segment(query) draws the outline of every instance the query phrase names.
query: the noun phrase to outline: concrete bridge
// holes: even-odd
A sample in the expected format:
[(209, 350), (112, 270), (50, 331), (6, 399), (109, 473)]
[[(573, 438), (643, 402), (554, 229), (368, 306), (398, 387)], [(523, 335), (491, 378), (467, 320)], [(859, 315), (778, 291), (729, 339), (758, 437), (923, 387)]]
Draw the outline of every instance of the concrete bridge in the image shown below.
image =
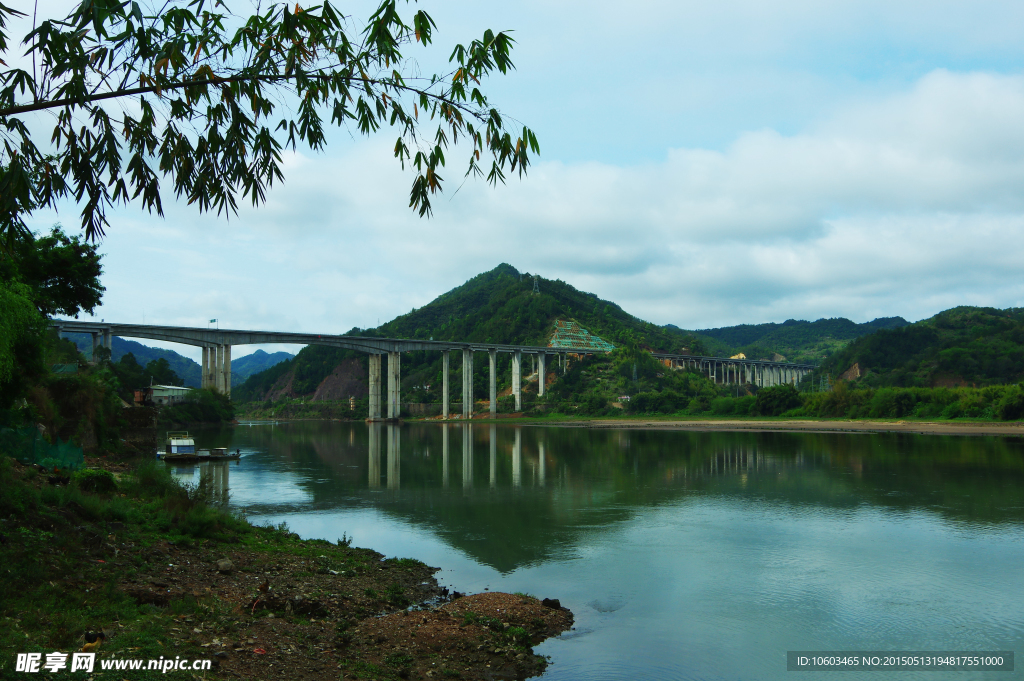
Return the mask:
[[(467, 419), (473, 416), (473, 375), (474, 353), (487, 352), (489, 368), (489, 410), (492, 415), (497, 412), (496, 377), (496, 359), (499, 352), (512, 354), (512, 388), (516, 412), (522, 409), (522, 361), (524, 355), (535, 358), (538, 380), (538, 396), (544, 395), (548, 357), (560, 359), (564, 368), (566, 356), (603, 353), (608, 350), (588, 347), (552, 347), (349, 336), (345, 335), (255, 331), (59, 320), (52, 320), (50, 325), (60, 333), (86, 333), (92, 335), (94, 351), (99, 345), (111, 350), (113, 337), (138, 338), (185, 344), (202, 348), (202, 387), (214, 389), (228, 395), (231, 391), (231, 349), (233, 345), (276, 344), (321, 345), (369, 353), (369, 419), (382, 420), (381, 389), (381, 357), (387, 354), (387, 420), (399, 417), (401, 353), (413, 351), (436, 351), (443, 355), (442, 414), (450, 415), (450, 357), (452, 352), (462, 352), (462, 417)], [(705, 373), (717, 383), (749, 382), (759, 386), (798, 382), (814, 366), (796, 364), (661, 353), (653, 355), (671, 368), (694, 368)]]
[(660, 360), (667, 366), (673, 368), (692, 368), (705, 374), (716, 383), (727, 383), (750, 384), (760, 387), (765, 387), (787, 383), (796, 384), (807, 374), (815, 369), (815, 365), (732, 358), (703, 357), (666, 353), (653, 353), (654, 357)]

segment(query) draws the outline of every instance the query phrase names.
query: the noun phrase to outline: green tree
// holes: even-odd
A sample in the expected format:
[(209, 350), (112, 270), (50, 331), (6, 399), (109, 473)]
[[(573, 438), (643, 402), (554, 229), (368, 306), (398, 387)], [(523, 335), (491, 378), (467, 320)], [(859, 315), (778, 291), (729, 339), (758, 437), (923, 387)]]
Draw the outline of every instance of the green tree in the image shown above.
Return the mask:
[(76, 317), (83, 311), (90, 313), (99, 305), (105, 288), (99, 283), (102, 267), (96, 245), (84, 242), (79, 236), (67, 237), (59, 225), (55, 225), (49, 234), (44, 236), (29, 235), (16, 241), (13, 252), (6, 257), (0, 257), (0, 282), (8, 283), (18, 281), (27, 286), (31, 291), (30, 297), (39, 311), (48, 317), (57, 314)]
[(111, 363), (110, 367), (116, 377), (123, 392), (122, 397), (133, 391), (149, 385), (150, 379), (147, 375), (145, 370), (137, 361), (133, 353), (129, 352), (122, 356), (119, 361), (115, 363)]
[(151, 377), (154, 384), (161, 385), (182, 386), (183, 382), (171, 368), (166, 358), (160, 358), (152, 361), (146, 364), (145, 373), (146, 377)]
[[(32, 292), (26, 285), (17, 283), (9, 284), (0, 283), (0, 386), (8, 384), (14, 375), (16, 368), (24, 369), (29, 360), (37, 360), (40, 355), (37, 337), (44, 327), (44, 321), (31, 302)], [(4, 397), (12, 398), (16, 393), (4, 391)]]
[[(52, 207), (69, 196), (79, 202), (86, 239), (102, 237), (111, 205), (136, 200), (148, 210), (162, 213), (160, 178), (167, 177), (176, 195), (202, 211), (235, 212), (240, 197), (259, 205), (274, 182), (282, 180), (281, 152), (302, 142), (317, 151), (326, 144), (325, 120), (367, 136), (386, 124), (399, 131), (393, 155), (415, 169), (409, 204), (422, 216), (431, 212), (430, 195), (440, 189), (446, 150), (462, 139), (469, 153), (467, 175), (485, 175), (492, 184), (504, 180), (506, 170), (522, 173), (539, 149), (535, 134), (525, 126), (514, 134), (481, 90), (484, 77), (513, 68), (510, 53), (513, 41), (507, 33), (486, 30), (480, 39), (452, 48), (449, 72), (422, 77), (408, 47), (431, 44), (436, 23), (423, 9), (401, 15), (398, 0), (383, 0), (361, 30), (353, 31), (349, 20), (328, 2), (307, 8), (276, 2), (247, 17), (235, 15), (222, 0), (169, 0), (148, 10), (134, 0), (82, 0), (66, 18), (40, 18), (23, 41), (32, 71), (14, 65), (0, 72), (0, 228), (9, 243), (27, 232), (23, 217), (38, 207)], [(0, 3), (0, 65), (17, 64), (7, 32), (10, 19), (26, 14)], [(50, 112), (55, 122), (49, 147), (36, 143), (37, 113)], [(490, 155), (490, 168), (480, 164)]]

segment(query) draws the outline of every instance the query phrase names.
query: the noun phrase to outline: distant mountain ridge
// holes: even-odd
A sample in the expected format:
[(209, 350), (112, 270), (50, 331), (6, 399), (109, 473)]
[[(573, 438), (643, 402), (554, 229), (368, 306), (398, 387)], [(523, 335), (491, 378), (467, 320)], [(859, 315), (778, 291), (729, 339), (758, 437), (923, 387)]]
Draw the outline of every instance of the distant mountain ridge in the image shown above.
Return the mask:
[[(133, 354), (137, 362), (143, 367), (150, 362), (161, 358), (166, 359), (171, 369), (183, 380), (186, 387), (198, 388), (201, 384), (201, 367), (197, 362), (172, 350), (150, 347), (136, 341), (115, 336), (112, 340), (111, 360), (116, 362), (129, 353)], [(291, 354), (283, 351), (268, 353), (258, 349), (254, 353), (232, 360), (232, 384), (242, 383), (251, 375), (265, 370), (278, 363), (293, 358)], [(80, 351), (87, 357), (92, 357), (92, 338), (90, 334), (75, 334), (69, 333), (64, 336), (74, 342)]]
[(823, 318), (812, 322), (790, 319), (782, 323), (744, 324), (736, 326), (697, 330), (692, 333), (700, 338), (711, 338), (727, 347), (734, 353), (742, 352), (749, 357), (766, 356), (776, 353), (785, 356), (789, 361), (819, 363), (840, 350), (853, 340), (880, 330), (900, 328), (909, 324), (903, 317), (887, 317), (858, 324), (846, 318)]
[(919, 386), (923, 387), (967, 385), (979, 386), (1012, 383), (1024, 380), (1024, 308), (999, 309), (965, 306), (959, 306), (942, 312), (930, 318), (898, 328), (885, 329), (855, 340), (825, 363), (820, 369), (836, 377), (843, 375), (866, 386)]
[(283, 351), (268, 353), (259, 349), (248, 355), (231, 360), (232, 381), (233, 385), (242, 384), (249, 376), (263, 371), (282, 362), (290, 360), (295, 356), (290, 353)]

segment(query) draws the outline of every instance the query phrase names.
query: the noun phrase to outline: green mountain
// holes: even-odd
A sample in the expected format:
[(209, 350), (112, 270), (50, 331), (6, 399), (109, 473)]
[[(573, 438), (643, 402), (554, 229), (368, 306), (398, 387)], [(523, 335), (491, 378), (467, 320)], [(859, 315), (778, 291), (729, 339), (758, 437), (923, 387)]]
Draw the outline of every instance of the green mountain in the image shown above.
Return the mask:
[[(441, 295), (432, 302), (373, 329), (351, 329), (351, 335), (537, 345), (547, 345), (557, 319), (574, 320), (592, 334), (617, 346), (633, 343), (647, 349), (668, 352), (681, 352), (687, 340), (685, 335), (641, 320), (629, 314), (616, 304), (578, 290), (561, 280), (551, 280), (520, 272), (510, 265), (502, 264)], [(237, 401), (275, 399), (285, 396), (306, 396), (316, 399), (341, 399), (365, 396), (366, 356), (362, 353), (309, 345), (297, 354), (295, 358), (255, 375), (232, 391)], [(411, 401), (435, 401), (441, 362), (439, 353), (417, 352), (402, 356), (403, 389)], [(499, 354), (499, 375), (510, 375), (510, 357)], [(485, 372), (477, 370), (475, 380), (482, 382), (486, 380)]]
[(844, 374), (864, 386), (919, 386), (988, 385), (1014, 383), (1024, 380), (1024, 308), (1010, 308), (1005, 310), (963, 306), (944, 311), (931, 318), (898, 328), (882, 330), (855, 340), (827, 361), (820, 369), (835, 376)]
[(781, 355), (789, 361), (817, 364), (840, 350), (853, 340), (880, 330), (899, 328), (909, 323), (901, 317), (889, 317), (858, 324), (844, 318), (820, 319), (814, 322), (803, 321), (790, 319), (782, 323), (748, 324), (718, 328), (697, 330), (693, 333), (700, 339), (711, 339), (721, 344), (721, 349), (731, 349), (733, 354), (740, 352), (753, 359), (769, 358), (773, 355)]

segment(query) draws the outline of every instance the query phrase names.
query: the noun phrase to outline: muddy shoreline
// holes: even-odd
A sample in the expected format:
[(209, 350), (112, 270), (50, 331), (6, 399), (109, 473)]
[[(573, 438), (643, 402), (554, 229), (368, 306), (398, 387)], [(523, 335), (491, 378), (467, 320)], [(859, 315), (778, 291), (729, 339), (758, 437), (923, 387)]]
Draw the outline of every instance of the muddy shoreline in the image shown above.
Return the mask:
[(975, 436), (1024, 436), (1024, 422), (955, 423), (941, 422), (850, 420), (779, 420), (729, 419), (715, 420), (599, 420), (561, 423), (556, 425), (591, 428), (659, 429), (678, 430), (738, 432), (747, 431), (766, 432), (876, 433), (887, 432), (900, 432), (920, 434)]
[[(710, 419), (704, 418), (682, 419), (668, 417), (662, 418), (645, 418), (641, 417), (608, 419), (567, 418), (563, 419), (526, 417), (519, 414), (499, 414), (496, 419), (488, 418), (488, 414), (476, 414), (469, 422), (476, 423), (506, 423), (513, 420), (517, 426), (539, 426), (604, 429), (649, 429), (734, 432), (794, 432), (861, 433), (900, 432), (921, 434), (973, 436), (1024, 436), (1024, 421), (958, 422), (891, 420), (805, 419)], [(460, 419), (417, 418), (400, 420), (409, 423), (459, 424), (468, 422)], [(360, 423), (365, 421), (352, 420), (308, 418), (282, 418), (265, 421), (280, 423), (291, 421), (330, 421)], [(264, 419), (245, 419), (256, 424)]]

